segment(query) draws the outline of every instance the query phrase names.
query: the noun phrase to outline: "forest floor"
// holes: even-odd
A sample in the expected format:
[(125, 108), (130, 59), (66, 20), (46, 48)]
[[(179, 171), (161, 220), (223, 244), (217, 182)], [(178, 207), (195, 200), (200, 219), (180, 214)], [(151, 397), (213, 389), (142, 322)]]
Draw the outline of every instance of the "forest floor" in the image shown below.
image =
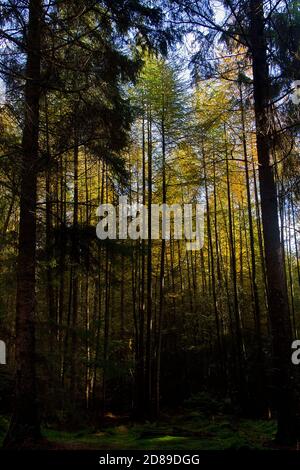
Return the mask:
[[(94, 450), (183, 450), (218, 450), (241, 449), (274, 449), (272, 443), (275, 433), (275, 421), (240, 419), (236, 417), (220, 414), (208, 416), (198, 411), (189, 410), (175, 415), (164, 415), (159, 422), (142, 424), (127, 423), (119, 424), (116, 416), (116, 423), (97, 429), (87, 429), (75, 432), (69, 432), (43, 427), (43, 434), (52, 449), (62, 449), (75, 450), (79, 449)], [(0, 445), (5, 433), (8, 421), (0, 417)], [(114, 418), (110, 419), (113, 423)]]

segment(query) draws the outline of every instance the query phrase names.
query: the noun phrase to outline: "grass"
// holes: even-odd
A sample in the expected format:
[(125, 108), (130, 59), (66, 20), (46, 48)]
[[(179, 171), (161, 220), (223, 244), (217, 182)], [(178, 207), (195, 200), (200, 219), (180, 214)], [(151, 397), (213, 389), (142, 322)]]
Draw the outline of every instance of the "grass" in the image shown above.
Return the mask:
[(141, 425), (133, 424), (111, 427), (96, 431), (86, 430), (77, 433), (63, 432), (51, 429), (44, 429), (44, 435), (51, 442), (59, 443), (63, 448), (74, 449), (88, 449), (111, 450), (115, 449), (130, 450), (136, 449), (143, 450), (218, 450), (241, 449), (265, 449), (264, 444), (273, 439), (275, 432), (275, 423), (271, 421), (256, 421), (243, 419), (239, 420), (230, 416), (218, 415), (208, 418), (201, 413), (194, 412), (173, 416), (165, 416), (159, 423)]
[[(96, 430), (86, 429), (76, 432), (57, 431), (56, 429), (44, 428), (43, 433), (44, 437), (59, 448), (74, 449), (87, 449), (110, 450), (116, 449), (129, 450), (218, 450), (241, 449), (266, 449), (265, 444), (273, 439), (275, 434), (275, 425), (273, 421), (239, 419), (235, 417), (219, 414), (209, 417), (199, 411), (185, 411), (180, 414), (172, 415), (166, 415), (157, 423), (117, 425)], [(8, 427), (8, 419), (0, 416), (0, 447)]]

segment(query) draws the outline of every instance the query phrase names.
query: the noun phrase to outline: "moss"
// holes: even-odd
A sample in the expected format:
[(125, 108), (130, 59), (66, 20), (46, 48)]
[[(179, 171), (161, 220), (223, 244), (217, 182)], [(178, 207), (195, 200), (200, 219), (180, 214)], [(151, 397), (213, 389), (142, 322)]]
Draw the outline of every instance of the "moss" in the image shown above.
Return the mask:
[(60, 432), (53, 430), (45, 430), (44, 434), (50, 441), (57, 442), (69, 448), (109, 449), (174, 450), (218, 450), (241, 449), (264, 449), (264, 443), (274, 438), (275, 428), (275, 423), (271, 421), (265, 421), (237, 420), (227, 416), (219, 415), (209, 418), (198, 413), (189, 413), (185, 415), (165, 417), (161, 422), (152, 424), (120, 426), (108, 428), (95, 432), (88, 430), (78, 433)]
[[(44, 428), (43, 433), (44, 437), (61, 448), (78, 449), (93, 449), (106, 450), (113, 449), (170, 450), (216, 450), (239, 449), (265, 449), (264, 444), (270, 441), (275, 437), (276, 425), (274, 421), (239, 419), (232, 416), (217, 414), (209, 417), (200, 411), (191, 410), (177, 414), (164, 415), (160, 421), (155, 423), (119, 425), (97, 430), (91, 429), (83, 429), (77, 432), (58, 431), (54, 429)], [(7, 417), (0, 416), (0, 446), (8, 428), (9, 421)]]

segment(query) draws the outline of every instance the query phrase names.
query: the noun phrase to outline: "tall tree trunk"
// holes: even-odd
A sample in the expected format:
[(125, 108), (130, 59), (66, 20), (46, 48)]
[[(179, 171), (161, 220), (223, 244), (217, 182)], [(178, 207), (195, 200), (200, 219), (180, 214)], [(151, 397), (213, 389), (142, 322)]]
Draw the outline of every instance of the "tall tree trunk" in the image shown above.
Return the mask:
[[(104, 297), (104, 293), (100, 287), (102, 279), (104, 276), (104, 267), (103, 256), (104, 250), (102, 246), (98, 246), (98, 262), (99, 266), (97, 279), (95, 282), (95, 289), (98, 291), (97, 294), (98, 299), (95, 305), (95, 314), (96, 328), (94, 364), (93, 377), (92, 398), (93, 396), (93, 407), (95, 410), (96, 404), (97, 378), (97, 373), (99, 368), (100, 348), (101, 325), (102, 321), (102, 306)], [(103, 161), (102, 164), (98, 166), (98, 200), (102, 205), (104, 202), (104, 194), (105, 172), (105, 165)], [(96, 309), (98, 304), (98, 312)]]
[(217, 340), (217, 349), (218, 357), (220, 361), (220, 367), (218, 364), (218, 371), (220, 378), (223, 378), (223, 358), (222, 341), (220, 331), (220, 326), (218, 305), (216, 289), (215, 262), (214, 254), (213, 249), (213, 243), (211, 225), (211, 219), (209, 199), (208, 183), (207, 179), (206, 158), (205, 152), (204, 143), (202, 143), (202, 157), (203, 161), (204, 181), (206, 201), (207, 227), (207, 233), (209, 249), (210, 256), (211, 272), (212, 295), (214, 315), (215, 321)]
[(239, 80), (240, 105), (241, 113), (242, 135), (244, 162), (245, 160), (245, 173), (247, 201), (248, 220), (249, 226), (250, 255), (251, 261), (251, 272), (252, 300), (252, 305), (254, 316), (255, 327), (257, 346), (256, 369), (257, 371), (257, 388), (260, 401), (259, 405), (256, 404), (258, 413), (260, 414), (264, 411), (266, 403), (265, 377), (264, 370), (264, 361), (262, 345), (261, 324), (261, 319), (257, 278), (256, 256), (255, 249), (255, 243), (253, 221), (251, 202), (250, 181), (248, 156), (246, 135), (244, 102), (242, 84)]
[(59, 189), (61, 201), (60, 206), (59, 216), (60, 220), (59, 237), (58, 236), (59, 244), (59, 280), (58, 303), (57, 321), (58, 327), (58, 331), (59, 353), (60, 356), (61, 370), (60, 372), (62, 376), (63, 362), (63, 349), (64, 339), (63, 322), (65, 303), (65, 278), (66, 256), (66, 238), (65, 234), (66, 228), (66, 200), (65, 177), (65, 169), (63, 165), (63, 160), (61, 154), (59, 164), (60, 178)]
[[(111, 326), (111, 316), (110, 318), (111, 310), (110, 306), (111, 288), (111, 282), (112, 260), (110, 263), (109, 254), (109, 250), (107, 244), (105, 247), (105, 280), (104, 309), (104, 315), (103, 322), (104, 320), (103, 343), (103, 364), (102, 387), (102, 405), (101, 416), (104, 420), (106, 409), (107, 376), (108, 364), (110, 351), (109, 350), (110, 346)], [(105, 201), (107, 204), (109, 199), (108, 176), (108, 169), (105, 165)]]
[[(90, 332), (91, 321), (90, 314), (90, 305), (89, 301), (90, 295), (90, 253), (87, 249), (86, 258), (86, 264), (85, 287), (85, 304), (83, 307), (85, 313), (86, 341), (86, 375), (85, 392), (86, 408), (89, 409), (90, 400), (91, 384), (91, 370), (90, 366), (91, 360)], [(86, 216), (86, 227), (89, 227), (90, 219), (90, 207), (88, 179), (87, 154), (86, 149), (84, 154), (85, 170), (85, 189), (86, 211), (85, 218)]]
[[(141, 241), (141, 254), (140, 258), (141, 268), (140, 293), (139, 312), (139, 333), (137, 349), (138, 349), (136, 372), (136, 417), (142, 420), (144, 416), (144, 407), (145, 389), (144, 385), (145, 379), (145, 348), (144, 341), (145, 333), (144, 335), (145, 324), (145, 280), (146, 276), (145, 261), (145, 252), (146, 246), (144, 238)], [(143, 115), (142, 128), (142, 203), (145, 208), (146, 202), (146, 150), (145, 127), (145, 118)]]
[[(159, 284), (160, 288), (159, 297), (158, 329), (156, 363), (156, 377), (155, 404), (156, 408), (155, 411), (157, 417), (159, 415), (160, 407), (160, 382), (161, 360), (162, 336), (163, 319), (164, 315), (165, 301), (165, 296), (164, 292), (165, 288), (165, 263), (166, 241), (163, 235), (161, 243), (160, 274), (159, 279)], [(163, 113), (161, 125), (162, 141), (162, 203), (165, 205), (167, 201), (166, 182), (166, 149), (165, 130), (164, 113)], [(164, 230), (164, 227), (161, 228)]]
[(79, 217), (78, 204), (79, 200), (78, 175), (79, 156), (78, 135), (77, 123), (75, 123), (74, 134), (74, 184), (73, 217), (72, 240), (72, 244), (71, 248), (72, 252), (72, 261), (73, 265), (71, 281), (72, 283), (72, 319), (71, 352), (71, 366), (70, 389), (73, 405), (75, 405), (77, 394), (77, 372), (78, 368), (77, 359), (77, 345), (78, 341), (77, 334), (78, 307), (79, 301), (79, 276), (78, 267), (79, 263), (78, 228)]
[(36, 388), (35, 341), (35, 313), (36, 295), (35, 291), (36, 259), (36, 214), (37, 192), (37, 171), (39, 132), (41, 48), (41, 36), (42, 4), (40, 0), (29, 0), (29, 19), (27, 37), (27, 58), (24, 108), (25, 112), (22, 146), (22, 166), (20, 206), (19, 247), (17, 267), (16, 324), (16, 380), (14, 410), (10, 426), (4, 443), (4, 447), (20, 447), (26, 445), (27, 441), (39, 439), (40, 433)]
[(259, 173), (262, 221), (267, 282), (268, 286), (268, 304), (272, 338), (274, 369), (274, 398), (278, 421), (277, 440), (281, 443), (292, 443), (296, 441), (295, 410), (294, 395), (291, 382), (291, 363), (290, 359), (291, 337), (291, 331), (288, 308), (288, 302), (284, 282), (284, 269), (282, 255), (278, 217), (278, 206), (275, 182), (272, 163), (270, 158), (271, 142), (270, 128), (269, 85), (269, 75), (267, 59), (265, 33), (264, 9), (262, 0), (250, 0), (250, 35), (252, 58), (254, 97)]
[(226, 127), (225, 130), (225, 142), (226, 164), (227, 197), (228, 205), (229, 245), (230, 255), (230, 272), (232, 281), (233, 295), (233, 308), (235, 324), (236, 357), (236, 376), (238, 392), (238, 397), (240, 404), (245, 403), (246, 397), (246, 392), (244, 372), (244, 359), (243, 344), (241, 324), (237, 282), (236, 255), (234, 233), (234, 224), (232, 207), (231, 194), (230, 174), (229, 167), (227, 145)]
[(47, 161), (48, 167), (46, 171), (46, 259), (47, 263), (46, 272), (46, 284), (47, 282), (46, 293), (48, 310), (49, 328), (49, 355), (50, 361), (49, 368), (50, 372), (49, 381), (49, 387), (52, 394), (55, 358), (54, 357), (54, 343), (57, 331), (56, 322), (55, 300), (54, 296), (53, 279), (53, 269), (51, 265), (53, 253), (52, 242), (52, 192), (51, 169), (50, 165), (51, 163), (51, 156), (49, 136), (49, 122), (47, 96), (45, 98), (46, 141), (47, 155)]
[(151, 235), (152, 225), (151, 221), (152, 215), (151, 207), (152, 203), (152, 126), (151, 109), (148, 113), (148, 191), (148, 241), (147, 264), (147, 308), (146, 331), (146, 340), (145, 363), (145, 401), (146, 411), (148, 415), (151, 414), (152, 408), (151, 404), (152, 400), (151, 380), (152, 376), (152, 326), (152, 288), (153, 290), (152, 281), (152, 233)]
[(292, 221), (293, 223), (294, 243), (296, 260), (297, 276), (298, 284), (300, 287), (300, 273), (299, 254), (298, 244), (297, 235), (296, 224), (295, 215), (295, 211), (293, 197), (293, 193), (290, 200), (291, 204)]

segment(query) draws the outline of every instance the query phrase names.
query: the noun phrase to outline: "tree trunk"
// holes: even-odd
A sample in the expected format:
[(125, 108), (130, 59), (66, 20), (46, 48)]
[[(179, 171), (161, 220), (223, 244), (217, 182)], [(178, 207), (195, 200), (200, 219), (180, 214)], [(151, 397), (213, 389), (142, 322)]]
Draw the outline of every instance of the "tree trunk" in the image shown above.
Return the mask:
[(270, 159), (270, 147), (271, 137), (270, 133), (269, 82), (269, 74), (267, 60), (264, 26), (264, 12), (262, 0), (250, 0), (250, 34), (252, 59), (255, 113), (259, 170), (262, 222), (268, 291), (268, 304), (272, 338), (274, 369), (274, 402), (277, 412), (278, 426), (277, 439), (281, 444), (294, 443), (296, 439), (294, 394), (291, 385), (291, 363), (290, 359), (291, 341), (291, 331), (284, 280), (284, 269), (282, 255), (278, 217), (278, 204), (272, 163)]
[(16, 320), (16, 378), (14, 410), (10, 426), (3, 445), (8, 448), (23, 447), (28, 442), (40, 438), (40, 429), (36, 391), (35, 348), (35, 311), (36, 295), (35, 291), (36, 273), (36, 213), (37, 191), (37, 171), (39, 135), (40, 61), (42, 4), (40, 0), (29, 0), (29, 17), (27, 43), (27, 57), (24, 111), (25, 110), (22, 150), (23, 155), (22, 166), (20, 207), (19, 246), (17, 269)]
[(71, 244), (72, 258), (72, 264), (73, 266), (71, 279), (72, 285), (72, 312), (71, 357), (71, 364), (70, 370), (71, 374), (70, 381), (70, 392), (72, 399), (72, 403), (75, 407), (77, 396), (77, 389), (78, 385), (77, 380), (77, 370), (78, 372), (77, 355), (78, 340), (77, 333), (78, 312), (79, 304), (79, 287), (80, 289), (78, 266), (80, 261), (79, 256), (78, 224), (79, 220), (78, 207), (79, 198), (78, 177), (79, 154), (78, 139), (78, 134), (77, 123), (75, 123), (74, 136), (74, 182), (73, 217), (72, 240)]
[[(159, 312), (158, 325), (157, 344), (156, 367), (155, 402), (155, 413), (158, 418), (160, 409), (160, 383), (161, 361), (162, 337), (163, 320), (165, 307), (165, 263), (166, 241), (163, 235), (161, 243), (160, 272), (159, 281)], [(166, 147), (164, 113), (163, 114), (161, 125), (162, 141), (162, 203), (165, 205), (167, 201), (166, 174)]]
[(145, 400), (146, 412), (149, 416), (152, 411), (152, 404), (151, 406), (152, 398), (151, 382), (152, 374), (152, 349), (151, 345), (152, 341), (152, 288), (153, 290), (152, 281), (152, 236), (151, 232), (152, 228), (151, 220), (152, 214), (151, 208), (152, 200), (152, 126), (151, 109), (148, 116), (148, 230), (147, 275), (147, 308), (146, 331), (146, 340), (145, 363)]

